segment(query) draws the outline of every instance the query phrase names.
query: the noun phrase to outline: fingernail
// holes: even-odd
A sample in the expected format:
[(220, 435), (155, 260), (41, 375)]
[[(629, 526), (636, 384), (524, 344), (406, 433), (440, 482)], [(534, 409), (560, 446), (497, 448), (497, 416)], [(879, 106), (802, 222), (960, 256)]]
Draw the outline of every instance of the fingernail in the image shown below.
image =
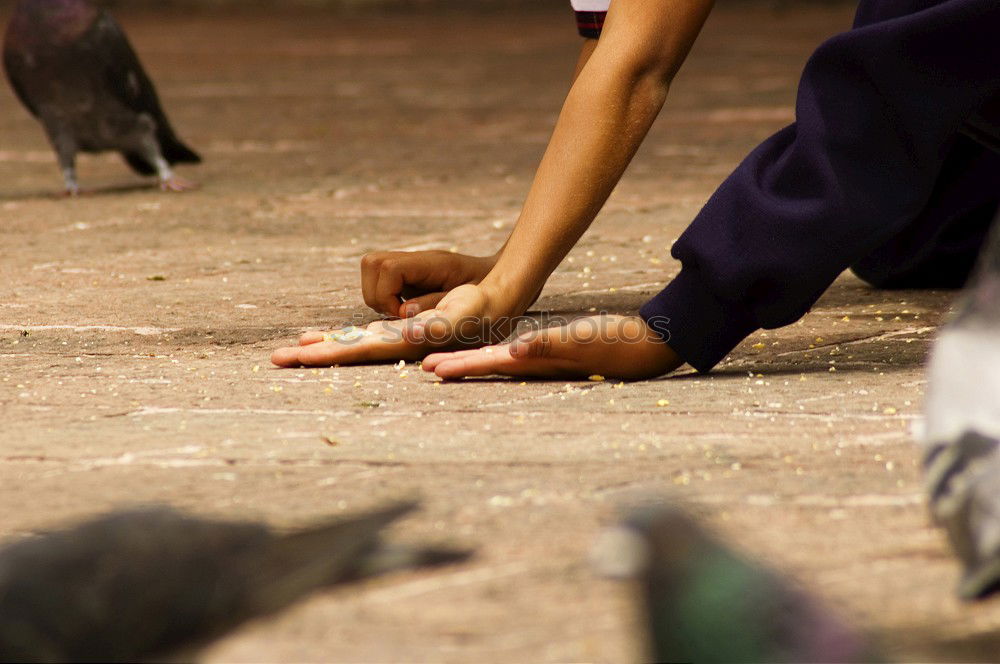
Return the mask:
[(420, 305), (416, 303), (412, 303), (404, 306), (404, 317), (408, 318), (417, 315), (420, 311)]
[(414, 339), (418, 340), (422, 340), (424, 337), (424, 323), (414, 323), (411, 329), (412, 335)]

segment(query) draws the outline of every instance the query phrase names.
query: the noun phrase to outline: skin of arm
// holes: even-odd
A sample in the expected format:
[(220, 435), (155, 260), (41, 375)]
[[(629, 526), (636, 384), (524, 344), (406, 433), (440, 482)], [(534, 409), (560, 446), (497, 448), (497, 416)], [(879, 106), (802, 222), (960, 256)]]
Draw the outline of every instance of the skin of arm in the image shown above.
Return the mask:
[(713, 0), (615, 0), (610, 7), (600, 40), (588, 40), (583, 47), (572, 86), (516, 224), (497, 261), (479, 285), (486, 293), (492, 315), (520, 315), (530, 306), (545, 281), (588, 228), (621, 177), (665, 102), (671, 81), (682, 64), (713, 5)]
[[(525, 312), (549, 276), (587, 229), (624, 172), (663, 105), (671, 83), (713, 6), (712, 0), (615, 0), (606, 18), (600, 41), (584, 45), (573, 83), (517, 223), (494, 266), (478, 286), (461, 286), (440, 301), (443, 309), (453, 294), (475, 302), (490, 320)], [(565, 326), (522, 335), (509, 344), (470, 351), (432, 354), (424, 359), (423, 368), (445, 378), (494, 374), (581, 377), (591, 373), (635, 379), (657, 376), (677, 368), (683, 361), (637, 317), (604, 316), (580, 319)]]
[[(488, 256), (472, 256), (440, 251), (420, 251), (416, 252), (386, 251), (372, 252), (363, 256), (361, 263), (362, 294), (367, 305), (385, 315), (407, 318), (433, 308), (449, 290), (464, 284), (478, 284), (493, 269), (506, 247), (506, 242), (495, 254)], [(585, 39), (571, 82), (576, 80), (597, 44), (597, 39)]]
[(453, 317), (460, 313), (471, 318), (494, 319), (522, 315), (538, 296), (546, 280), (591, 223), (621, 177), (663, 104), (671, 81), (684, 60), (713, 5), (713, 0), (614, 0), (600, 40), (585, 39), (573, 76), (573, 83), (514, 230), (503, 247), (493, 256), (476, 257), (438, 252), (375, 252), (361, 259), (362, 290), (366, 304), (384, 314), (406, 318), (435, 308), (448, 292), (465, 284), (481, 284), (479, 292), (464, 292), (452, 308)]
[[(277, 349), (271, 359), (280, 366), (320, 366), (423, 357), (436, 348), (454, 347), (459, 339), (490, 343), (488, 324), (517, 318), (534, 302), (550, 274), (589, 227), (635, 154), (664, 103), (671, 84), (713, 6), (713, 0), (613, 0), (600, 40), (587, 40), (581, 50), (572, 85), (513, 232), (495, 257), (445, 256), (443, 252), (381, 252), (362, 259), (362, 289), (367, 303), (377, 310), (408, 320), (378, 323), (396, 336), (373, 336), (356, 345), (325, 343), (321, 333), (305, 333), (296, 347)], [(424, 366), (444, 377), (506, 373), (513, 375), (585, 375), (593, 371), (633, 378), (661, 375), (679, 366), (682, 361), (639, 318), (598, 317), (593, 330), (580, 325), (566, 328), (567, 334), (550, 331), (506, 345), (501, 352), (474, 353), (455, 359), (440, 353)], [(404, 302), (408, 290), (423, 294)]]

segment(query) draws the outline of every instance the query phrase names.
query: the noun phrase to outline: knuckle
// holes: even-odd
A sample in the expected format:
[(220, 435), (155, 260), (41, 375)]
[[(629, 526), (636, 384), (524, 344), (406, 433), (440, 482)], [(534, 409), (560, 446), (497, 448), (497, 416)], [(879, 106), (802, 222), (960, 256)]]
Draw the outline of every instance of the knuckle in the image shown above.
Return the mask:
[(378, 270), (379, 266), (382, 261), (382, 256), (377, 253), (369, 253), (361, 257), (361, 266), (362, 270), (367, 271)]
[(395, 257), (387, 257), (381, 260), (379, 267), (380, 272), (386, 272), (390, 273), (399, 271), (401, 267), (401, 262), (399, 258)]

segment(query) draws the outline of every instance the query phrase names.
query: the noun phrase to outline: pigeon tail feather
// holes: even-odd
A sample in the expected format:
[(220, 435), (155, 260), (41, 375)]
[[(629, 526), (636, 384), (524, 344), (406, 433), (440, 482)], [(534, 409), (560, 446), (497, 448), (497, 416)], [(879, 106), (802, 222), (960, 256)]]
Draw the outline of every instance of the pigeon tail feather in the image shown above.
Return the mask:
[(185, 145), (175, 138), (171, 141), (162, 143), (163, 157), (171, 164), (180, 163), (199, 163), (203, 160), (200, 155)]

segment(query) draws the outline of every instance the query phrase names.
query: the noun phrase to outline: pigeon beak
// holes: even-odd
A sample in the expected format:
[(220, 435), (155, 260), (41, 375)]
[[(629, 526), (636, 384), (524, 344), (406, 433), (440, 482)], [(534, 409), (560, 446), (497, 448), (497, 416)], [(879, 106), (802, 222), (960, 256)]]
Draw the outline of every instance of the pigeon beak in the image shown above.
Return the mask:
[(591, 550), (590, 562), (600, 575), (615, 579), (627, 579), (637, 577), (647, 569), (650, 561), (650, 547), (645, 538), (634, 529), (623, 526), (618, 526), (606, 530), (600, 535)]

